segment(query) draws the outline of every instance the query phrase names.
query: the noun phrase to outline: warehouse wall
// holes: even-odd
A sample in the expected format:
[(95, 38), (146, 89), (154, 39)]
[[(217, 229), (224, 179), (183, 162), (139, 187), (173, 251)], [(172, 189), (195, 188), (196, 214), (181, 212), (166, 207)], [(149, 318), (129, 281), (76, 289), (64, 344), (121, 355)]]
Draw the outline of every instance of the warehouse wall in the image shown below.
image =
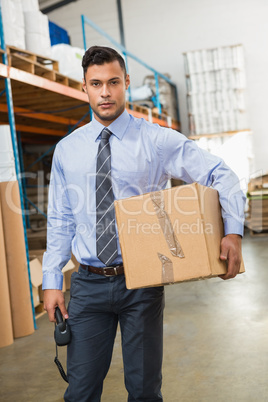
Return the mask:
[[(168, 72), (178, 87), (182, 127), (182, 133), (188, 134), (188, 125), (186, 105), (186, 92), (182, 52), (190, 50), (243, 43), (245, 50), (246, 66), (248, 90), (247, 95), (249, 118), (249, 126), (253, 131), (253, 147), (255, 155), (254, 171), (259, 170), (268, 171), (268, 160), (267, 156), (268, 140), (266, 125), (268, 85), (267, 73), (268, 57), (267, 47), (268, 27), (267, 21), (268, 13), (268, 2), (264, 0), (190, 0), (186, 1), (182, 0), (122, 0), (126, 45), (129, 50), (163, 73)], [(104, 0), (100, 2), (95, 0), (80, 0), (48, 15), (50, 19), (68, 29), (74, 46), (83, 46), (80, 19), (80, 14), (85, 14), (119, 42), (119, 35), (116, 0)], [(138, 67), (136, 63), (130, 63), (130, 72), (133, 86), (141, 85), (143, 78), (149, 72)], [(89, 28), (87, 30), (88, 46), (92, 44), (108, 44)]]

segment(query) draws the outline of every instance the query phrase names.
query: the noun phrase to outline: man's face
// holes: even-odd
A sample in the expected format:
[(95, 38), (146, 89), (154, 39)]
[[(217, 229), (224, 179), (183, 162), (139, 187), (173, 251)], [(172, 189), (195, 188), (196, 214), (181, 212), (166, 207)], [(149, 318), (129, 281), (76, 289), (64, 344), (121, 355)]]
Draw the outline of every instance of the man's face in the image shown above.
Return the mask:
[(128, 87), (130, 82), (128, 74), (125, 79), (124, 72), (120, 66), (119, 62), (117, 60), (112, 62), (101, 65), (93, 65), (88, 67), (83, 84), (83, 89), (88, 95), (89, 102), (97, 122), (98, 121), (105, 126), (109, 126), (114, 120), (122, 114), (125, 108), (125, 91)]

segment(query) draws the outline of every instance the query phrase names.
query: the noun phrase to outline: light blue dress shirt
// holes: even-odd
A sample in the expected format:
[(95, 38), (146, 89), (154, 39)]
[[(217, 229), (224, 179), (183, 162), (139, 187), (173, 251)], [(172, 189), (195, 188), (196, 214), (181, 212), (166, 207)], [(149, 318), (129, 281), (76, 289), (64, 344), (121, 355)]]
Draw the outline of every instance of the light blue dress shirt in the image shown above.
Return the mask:
[[(244, 204), (245, 197), (241, 190), (237, 176), (231, 171), (221, 159), (199, 148), (195, 143), (176, 131), (150, 123), (143, 119), (135, 118), (125, 110), (108, 128), (113, 134), (110, 139), (113, 188), (115, 199), (122, 199), (140, 194), (165, 188), (169, 177), (178, 178), (188, 183), (197, 182), (206, 186), (212, 186), (218, 190), (221, 203), (225, 234), (235, 233), (243, 235)], [(61, 270), (71, 257), (71, 250), (79, 263), (100, 267), (104, 266), (96, 256), (96, 242), (95, 227), (96, 223), (95, 186), (96, 157), (100, 138), (100, 133), (104, 127), (94, 117), (92, 121), (61, 140), (56, 146), (53, 159), (49, 193), (47, 232), (47, 250), (44, 255), (43, 262), (43, 289), (61, 289), (63, 280)], [(122, 263), (120, 247), (118, 242), (119, 255), (113, 264)]]

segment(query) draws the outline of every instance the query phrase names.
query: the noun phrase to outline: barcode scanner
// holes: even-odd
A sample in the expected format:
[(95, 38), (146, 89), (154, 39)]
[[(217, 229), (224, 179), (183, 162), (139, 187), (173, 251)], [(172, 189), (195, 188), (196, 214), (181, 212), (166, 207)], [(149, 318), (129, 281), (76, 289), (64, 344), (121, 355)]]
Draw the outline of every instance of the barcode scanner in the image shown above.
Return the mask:
[(66, 321), (64, 320), (60, 310), (59, 307), (56, 307), (55, 312), (55, 317), (56, 321), (55, 326), (54, 337), (56, 344), (56, 356), (54, 360), (63, 379), (68, 383), (68, 378), (59, 360), (58, 359), (58, 355), (57, 346), (64, 346), (70, 343), (71, 339), (71, 332), (69, 327)]
[(55, 341), (58, 346), (64, 346), (68, 344), (71, 340), (71, 334), (70, 329), (66, 321), (64, 320), (60, 310), (59, 307), (56, 307), (55, 312), (56, 323), (55, 328), (54, 335)]

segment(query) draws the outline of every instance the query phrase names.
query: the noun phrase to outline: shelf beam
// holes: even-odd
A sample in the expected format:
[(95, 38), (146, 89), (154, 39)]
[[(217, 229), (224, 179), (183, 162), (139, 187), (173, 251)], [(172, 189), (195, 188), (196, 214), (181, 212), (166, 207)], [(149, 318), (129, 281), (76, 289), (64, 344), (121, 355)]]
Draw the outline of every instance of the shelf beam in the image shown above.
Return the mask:
[[(14, 111), (15, 115), (20, 115), (23, 117), (27, 117), (32, 119), (37, 120), (52, 122), (58, 124), (69, 125), (73, 125), (77, 123), (77, 121), (73, 119), (70, 119), (55, 115), (48, 114), (46, 113), (36, 112), (32, 110), (19, 107), (14, 107)], [(0, 112), (8, 113), (8, 109), (6, 104), (0, 104)], [(83, 126), (83, 123), (80, 123), (79, 126)]]
[[(48, 91), (65, 97), (62, 99), (71, 99), (80, 101), (87, 106), (88, 104), (88, 99), (86, 94), (78, 90), (44, 78), (0, 63), (0, 76), (28, 85), (34, 88)], [(24, 105), (28, 104), (31, 108), (35, 96), (39, 107), (41, 100), (37, 90), (36, 95), (30, 91), (26, 101), (24, 102), (25, 91), (22, 88), (21, 99)], [(127, 108), (127, 111), (135, 117), (142, 117), (149, 121), (149, 116), (141, 112)], [(165, 127), (169, 127), (168, 122), (161, 118), (153, 116), (151, 121)], [(49, 121), (55, 121), (60, 122), (60, 118), (50, 115), (44, 120)], [(27, 117), (36, 118), (40, 118), (46, 114), (40, 112), (40, 114), (32, 115), (33, 116), (28, 115)], [(179, 131), (179, 124), (172, 122), (171, 128)], [(47, 135), (57, 135), (48, 131)], [(61, 129), (58, 136), (62, 136)], [(20, 97), (20, 95), (16, 92), (16, 96)], [(21, 131), (25, 132), (23, 126)], [(44, 130), (42, 134), (47, 134)], [(43, 101), (48, 102), (47, 98)], [(41, 134), (38, 130), (37, 132)]]
[(78, 90), (56, 82), (24, 71), (16, 68), (5, 65), (0, 62), (0, 76), (7, 78), (40, 88), (44, 89), (48, 91), (55, 92), (64, 96), (79, 100), (88, 103), (88, 99), (86, 94)]

